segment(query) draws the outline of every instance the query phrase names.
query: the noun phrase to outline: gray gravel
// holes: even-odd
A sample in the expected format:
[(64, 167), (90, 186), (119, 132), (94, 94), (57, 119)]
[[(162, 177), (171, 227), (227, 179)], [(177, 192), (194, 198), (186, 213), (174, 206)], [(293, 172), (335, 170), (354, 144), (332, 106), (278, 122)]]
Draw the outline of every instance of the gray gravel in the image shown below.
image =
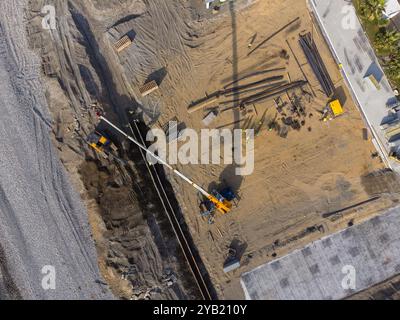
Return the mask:
[[(91, 236), (86, 212), (79, 196), (72, 190), (65, 171), (50, 141), (51, 122), (39, 76), (40, 61), (28, 48), (23, 19), (24, 0), (0, 0), (0, 7), (0, 164), (0, 298), (47, 299), (111, 299), (112, 295), (101, 282), (94, 243)], [(42, 268), (47, 265), (54, 266), (56, 271), (56, 290), (46, 290), (42, 289)]]

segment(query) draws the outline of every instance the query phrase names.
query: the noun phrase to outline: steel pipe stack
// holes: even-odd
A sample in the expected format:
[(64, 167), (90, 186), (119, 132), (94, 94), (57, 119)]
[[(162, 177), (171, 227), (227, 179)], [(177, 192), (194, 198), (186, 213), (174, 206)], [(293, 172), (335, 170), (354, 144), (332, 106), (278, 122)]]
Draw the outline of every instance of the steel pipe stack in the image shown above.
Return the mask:
[(302, 48), (312, 69), (318, 80), (323, 90), (327, 97), (331, 97), (335, 91), (335, 88), (330, 76), (325, 66), (317, 48), (312, 38), (311, 33), (306, 34), (301, 36), (299, 41)]

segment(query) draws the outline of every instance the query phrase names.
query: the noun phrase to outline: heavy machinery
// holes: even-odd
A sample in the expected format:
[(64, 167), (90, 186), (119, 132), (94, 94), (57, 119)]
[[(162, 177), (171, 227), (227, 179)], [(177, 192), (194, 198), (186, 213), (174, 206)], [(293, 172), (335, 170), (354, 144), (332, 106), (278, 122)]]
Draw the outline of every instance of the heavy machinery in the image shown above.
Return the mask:
[(326, 121), (331, 120), (340, 116), (344, 114), (344, 111), (342, 106), (339, 100), (338, 99), (333, 101), (332, 101), (324, 108), (323, 113), (322, 121)]
[(106, 158), (108, 158), (113, 151), (117, 151), (116, 147), (115, 146), (110, 139), (103, 134), (97, 131), (92, 132), (87, 138), (87, 143), (97, 152), (102, 155)]
[(227, 214), (232, 210), (233, 204), (233, 199), (228, 192), (224, 197), (222, 194), (214, 192), (214, 194), (209, 193), (177, 170), (161, 158), (154, 153), (149, 150), (135, 139), (127, 134), (115, 125), (101, 115), (100, 119), (109, 125), (126, 138), (131, 141), (140, 148), (150, 155), (160, 163), (169, 169), (175, 174), (185, 181), (191, 185), (197, 190), (211, 203), (215, 210), (223, 214)]
[(389, 158), (398, 162), (400, 162), (400, 155), (399, 150), (394, 149), (392, 150), (391, 150), (389, 154)]
[(106, 148), (108, 148), (111, 142), (111, 141), (100, 133), (96, 131), (92, 133), (87, 137), (87, 141), (90, 146), (97, 151), (97, 152), (102, 153), (104, 152)]
[[(214, 216), (216, 211), (219, 210), (216, 205), (215, 202), (208, 198), (200, 202), (200, 204), (201, 216), (207, 218), (208, 218), (208, 223), (213, 225), (214, 221)], [(212, 195), (214, 197), (219, 201), (222, 202), (227, 201), (231, 203), (231, 207), (236, 198), (236, 196), (232, 190), (231, 188), (227, 187), (221, 191), (213, 190)]]

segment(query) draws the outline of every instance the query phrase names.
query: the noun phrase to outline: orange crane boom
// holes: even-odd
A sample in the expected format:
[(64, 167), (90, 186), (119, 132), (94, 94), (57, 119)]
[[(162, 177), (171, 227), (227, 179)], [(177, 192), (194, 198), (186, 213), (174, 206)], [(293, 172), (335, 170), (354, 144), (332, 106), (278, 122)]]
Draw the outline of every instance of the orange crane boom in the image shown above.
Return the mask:
[(225, 199), (221, 201), (214, 196), (209, 193), (180, 172), (172, 167), (172, 166), (165, 161), (154, 153), (149, 150), (135, 139), (127, 134), (122, 130), (112, 123), (107, 119), (102, 116), (99, 118), (102, 120), (121, 134), (131, 141), (136, 145), (143, 150), (148, 153), (157, 160), (157, 161), (165, 166), (182, 179), (191, 185), (210, 201), (213, 203), (218, 211), (223, 214), (229, 213), (232, 209), (232, 202)]

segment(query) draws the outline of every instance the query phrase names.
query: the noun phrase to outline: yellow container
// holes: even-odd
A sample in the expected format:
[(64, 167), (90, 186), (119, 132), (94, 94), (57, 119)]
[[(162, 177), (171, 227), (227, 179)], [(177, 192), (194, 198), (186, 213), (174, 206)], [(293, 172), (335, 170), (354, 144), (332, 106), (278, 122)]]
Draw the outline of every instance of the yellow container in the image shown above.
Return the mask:
[(335, 100), (331, 102), (330, 105), (331, 110), (335, 118), (336, 117), (341, 115), (345, 112), (344, 111), (341, 104), (339, 100)]

